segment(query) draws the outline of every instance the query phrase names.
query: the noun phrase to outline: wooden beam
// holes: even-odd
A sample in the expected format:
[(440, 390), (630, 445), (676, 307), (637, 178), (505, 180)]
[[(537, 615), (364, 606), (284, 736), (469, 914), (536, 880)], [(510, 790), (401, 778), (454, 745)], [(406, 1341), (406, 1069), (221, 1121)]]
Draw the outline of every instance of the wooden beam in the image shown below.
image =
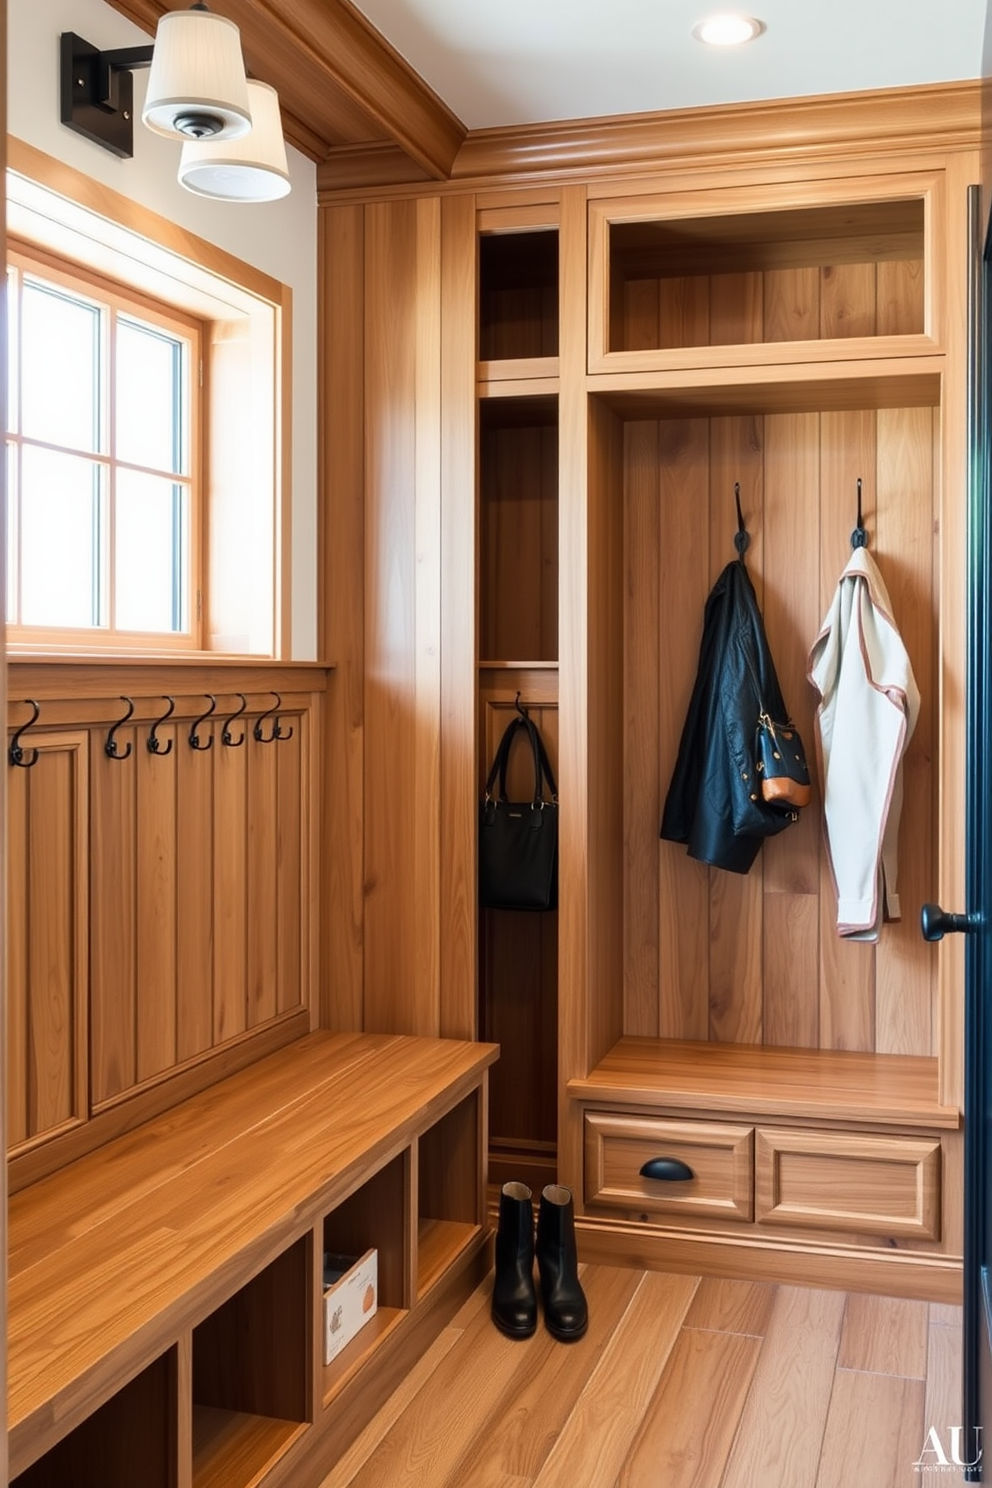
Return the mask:
[[(291, 9), (273, 0), (226, 0), (217, 8), (240, 26), (246, 64), (252, 74), (272, 84), (279, 92), (287, 140), (319, 162), (336, 146), (383, 141), (392, 142), (434, 178), (446, 179), (467, 130), (400, 55), (347, 0), (296, 0)], [(112, 7), (152, 34), (161, 15), (177, 6), (160, 0), (108, 0)]]

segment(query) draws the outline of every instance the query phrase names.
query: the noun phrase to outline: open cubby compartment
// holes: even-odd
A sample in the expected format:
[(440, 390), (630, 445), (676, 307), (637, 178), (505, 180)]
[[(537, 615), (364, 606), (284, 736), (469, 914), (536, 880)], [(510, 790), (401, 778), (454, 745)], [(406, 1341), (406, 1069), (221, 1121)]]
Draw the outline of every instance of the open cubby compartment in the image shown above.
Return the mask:
[(479, 964), (480, 1036), (509, 1052), (491, 1069), (489, 1093), (489, 1181), (499, 1186), (510, 1180), (524, 1181), (535, 1191), (556, 1180), (557, 1126), (558, 912), (483, 910), (479, 920)]
[(288, 1248), (192, 1330), (193, 1444), (193, 1488), (243, 1488), (256, 1483), (306, 1429), (310, 1414), (310, 1397), (312, 1237), (309, 1233)]
[(175, 1488), (179, 1480), (177, 1465), (177, 1349), (173, 1347), (138, 1374), (30, 1467), (12, 1480), (12, 1488), (136, 1488)]
[(479, 238), (479, 355), (482, 362), (549, 358), (558, 356), (559, 320), (559, 236), (556, 226), (527, 231), (482, 231)]
[[(376, 1311), (324, 1370), (323, 1387), (325, 1405), (367, 1359), (403, 1317), (411, 1304), (412, 1219), (410, 1193), (410, 1149), (404, 1149), (324, 1217), (321, 1232), (322, 1254), (360, 1258), (370, 1250), (376, 1250)], [(322, 1306), (319, 1326), (325, 1327)]]
[(473, 1090), (417, 1139), (417, 1297), (423, 1298), (480, 1233), (483, 1214), (482, 1174), (484, 1167), (482, 1148), (482, 1115), (479, 1089)]
[(607, 349), (608, 353), (919, 335), (926, 333), (925, 240), (926, 197), (920, 195), (819, 206), (799, 206), (748, 213), (609, 218), (608, 208), (603, 206), (608, 272)]
[[(590, 656), (569, 657), (568, 666), (590, 670), (587, 757), (589, 829), (581, 889), (598, 920), (588, 970), (579, 985), (569, 974), (570, 947), (562, 945), (562, 994), (574, 1000), (590, 1064), (567, 1072), (568, 1079), (600, 1064), (622, 1035), (686, 1042), (688, 1058), (698, 1063), (698, 1045), (767, 1046), (815, 1051), (847, 1049), (886, 1059), (891, 1051), (926, 1059), (933, 1055), (943, 1012), (936, 961), (918, 933), (918, 910), (940, 882), (937, 814), (943, 768), (938, 713), (942, 663), (940, 608), (943, 544), (958, 541), (942, 504), (940, 384), (905, 358), (884, 374), (859, 379), (834, 364), (815, 379), (765, 385), (729, 377), (683, 404), (681, 389), (658, 389), (590, 398), (587, 625)], [(850, 556), (860, 478), (869, 552), (878, 564), (922, 694), (922, 709), (906, 753), (898, 862), (902, 920), (884, 925), (878, 944), (852, 944), (837, 935), (837, 901), (823, 837), (821, 788), (815, 743), (815, 695), (807, 680), (808, 655)], [(785, 700), (812, 762), (813, 799), (796, 824), (766, 842), (747, 875), (707, 868), (658, 833), (696, 674), (706, 600), (722, 568), (735, 558), (735, 483), (752, 540), (746, 556)]]
[(558, 649), (558, 397), (550, 396), (486, 399), (480, 403), (480, 519), (480, 657), (493, 661), (556, 661)]

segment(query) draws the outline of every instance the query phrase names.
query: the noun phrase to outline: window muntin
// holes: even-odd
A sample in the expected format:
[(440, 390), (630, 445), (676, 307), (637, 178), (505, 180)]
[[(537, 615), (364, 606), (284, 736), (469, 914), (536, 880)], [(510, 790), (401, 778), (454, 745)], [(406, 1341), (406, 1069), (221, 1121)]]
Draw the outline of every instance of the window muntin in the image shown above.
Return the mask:
[(202, 513), (196, 474), (201, 325), (193, 318), (151, 302), (73, 266), (13, 250), (9, 255), (8, 540), (8, 622), (10, 639), (64, 644), (198, 647), (199, 537)]

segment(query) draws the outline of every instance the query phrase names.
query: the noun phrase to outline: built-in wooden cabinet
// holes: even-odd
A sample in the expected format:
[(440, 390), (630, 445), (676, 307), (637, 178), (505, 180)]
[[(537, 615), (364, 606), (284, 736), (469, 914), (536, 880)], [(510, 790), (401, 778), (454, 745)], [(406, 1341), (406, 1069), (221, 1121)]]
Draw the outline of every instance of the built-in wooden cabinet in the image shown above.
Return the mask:
[[(559, 559), (559, 415), (557, 391), (559, 316), (559, 236), (556, 209), (480, 210), (478, 248), (479, 321), (478, 476), (479, 501), (478, 676), (479, 790), (516, 707), (525, 708), (541, 732), (554, 770), (558, 756)], [(491, 1078), (490, 1155), (493, 1181), (524, 1177), (536, 1188), (555, 1179), (557, 1122), (558, 912), (484, 911), (479, 915), (479, 1024), (481, 1036), (499, 1043), (504, 1053)], [(510, 800), (530, 800), (535, 792), (531, 752), (520, 743), (512, 755), (507, 785)]]
[[(491, 361), (539, 355), (538, 320), (546, 321), (547, 233), (528, 234), (505, 212), (549, 214), (545, 206), (492, 207), (477, 193), (479, 356), (478, 375), (479, 771), (499, 738), (492, 716), (553, 678), (562, 824), (561, 895), (553, 949), (486, 912), (479, 917), (482, 1025), (504, 1050), (493, 1084), (492, 1158), (499, 1177), (522, 1176), (545, 1129), (526, 1094), (536, 1047), (551, 1062), (537, 1009), (557, 1002), (557, 1177), (575, 1191), (586, 1255), (772, 1275), (778, 1265), (815, 1283), (838, 1279), (841, 1254), (862, 1284), (954, 1296), (960, 1257), (960, 963), (921, 941), (917, 916), (926, 899), (959, 897), (963, 845), (947, 814), (961, 797), (963, 640), (958, 594), (964, 575), (963, 324), (952, 312), (962, 295), (967, 158), (878, 159), (845, 172), (786, 167), (716, 180), (599, 178), (558, 192), (558, 361)], [(877, 946), (840, 940), (817, 781), (801, 821), (768, 843), (746, 877), (708, 869), (658, 833), (695, 673), (706, 595), (734, 551), (736, 486), (752, 540), (747, 555), (787, 704), (815, 761), (814, 695), (806, 679), (808, 655), (849, 554), (859, 483), (870, 548), (883, 573), (924, 701), (907, 757), (899, 858), (903, 922), (885, 926)], [(683, 1159), (693, 1176), (671, 1183), (640, 1174), (652, 1156)], [(551, 573), (557, 578), (557, 632), (546, 618)], [(549, 549), (551, 495), (557, 506), (557, 566)], [(500, 309), (515, 326), (504, 343), (492, 336)], [(872, 1113), (876, 1088), (891, 1091), (892, 1110)], [(857, 1054), (838, 1085), (834, 1054)], [(792, 1084), (801, 1071), (807, 1097), (797, 1105)], [(513, 317), (535, 317), (529, 338)]]

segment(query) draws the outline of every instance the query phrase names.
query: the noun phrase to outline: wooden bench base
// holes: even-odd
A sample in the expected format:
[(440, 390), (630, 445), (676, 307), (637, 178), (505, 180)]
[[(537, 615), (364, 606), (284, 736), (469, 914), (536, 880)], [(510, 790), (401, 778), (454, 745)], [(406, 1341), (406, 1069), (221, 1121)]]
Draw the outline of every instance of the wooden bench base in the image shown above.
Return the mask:
[[(383, 1381), (404, 1370), (478, 1278), (486, 1256), (484, 1177), (486, 1072), (498, 1052), (490, 1045), (401, 1037), (313, 1033), (10, 1199), (9, 1367), (10, 1480), (22, 1488), (130, 1488), (199, 1488), (318, 1483), (347, 1439), (377, 1407)], [(358, 1254), (375, 1247), (378, 1261), (378, 1312), (329, 1366), (323, 1363), (323, 1252)]]

